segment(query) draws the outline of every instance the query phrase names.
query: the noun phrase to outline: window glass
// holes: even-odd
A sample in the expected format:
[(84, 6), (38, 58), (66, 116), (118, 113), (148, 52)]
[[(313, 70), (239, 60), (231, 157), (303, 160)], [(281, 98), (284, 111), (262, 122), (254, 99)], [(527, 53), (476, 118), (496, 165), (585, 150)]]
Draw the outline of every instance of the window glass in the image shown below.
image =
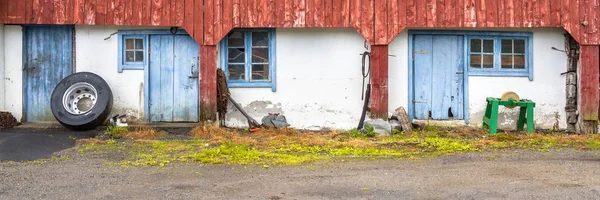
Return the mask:
[(228, 80), (233, 81), (238, 84), (243, 83), (247, 83), (249, 84), (254, 82), (261, 83), (269, 83), (271, 80), (271, 64), (270, 51), (272, 47), (270, 47), (270, 32), (263, 30), (254, 31), (252, 30), (236, 30), (227, 35), (226, 43), (223, 43), (227, 46), (223, 50), (227, 49), (227, 61), (224, 66), (227, 66)]
[(138, 38), (126, 38), (125, 41), (125, 62), (144, 62), (144, 51), (145, 53), (144, 46), (144, 39)]
[[(473, 38), (469, 40), (470, 44), (469, 67), (475, 69), (509, 70), (522, 70), (527, 68), (526, 41), (525, 39), (496, 37), (491, 39), (485, 38)], [(495, 51), (499, 49), (499, 53)], [(499, 66), (495, 65), (499, 64)]]

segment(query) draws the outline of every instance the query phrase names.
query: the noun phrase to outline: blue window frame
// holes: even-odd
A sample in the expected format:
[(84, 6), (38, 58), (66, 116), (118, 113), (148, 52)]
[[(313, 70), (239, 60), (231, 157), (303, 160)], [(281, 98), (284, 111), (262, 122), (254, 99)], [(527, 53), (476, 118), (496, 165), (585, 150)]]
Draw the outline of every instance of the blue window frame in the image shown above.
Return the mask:
[(118, 49), (119, 49), (118, 64), (118, 72), (122, 72), (124, 70), (143, 70), (145, 65), (147, 64), (148, 46), (148, 35), (144, 34), (131, 34), (119, 32)]
[(275, 62), (275, 29), (236, 29), (231, 32), (220, 43), (221, 67), (224, 71), (230, 87), (253, 87), (272, 88), (273, 93), (276, 91)]
[(471, 34), (467, 35), (468, 48), (467, 55), (467, 64), (470, 76), (517, 76), (528, 77), (533, 81), (532, 50), (532, 35), (527, 33), (498, 33), (494, 34)]

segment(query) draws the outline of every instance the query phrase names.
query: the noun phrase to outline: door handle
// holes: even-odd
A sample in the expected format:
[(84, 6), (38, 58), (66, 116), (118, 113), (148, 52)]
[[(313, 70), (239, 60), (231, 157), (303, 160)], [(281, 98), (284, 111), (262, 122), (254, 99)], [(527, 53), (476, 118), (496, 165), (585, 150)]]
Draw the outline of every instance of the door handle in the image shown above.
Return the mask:
[(194, 59), (192, 59), (190, 69), (190, 76), (187, 77), (192, 78), (198, 78), (199, 74), (199, 73), (198, 69), (197, 71), (194, 71), (195, 64)]

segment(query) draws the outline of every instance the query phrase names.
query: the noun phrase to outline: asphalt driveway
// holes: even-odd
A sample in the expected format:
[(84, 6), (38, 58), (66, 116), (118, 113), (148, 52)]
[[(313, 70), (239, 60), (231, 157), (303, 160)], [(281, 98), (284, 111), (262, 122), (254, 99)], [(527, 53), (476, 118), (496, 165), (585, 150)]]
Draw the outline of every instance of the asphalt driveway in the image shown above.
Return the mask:
[(47, 158), (51, 157), (53, 153), (75, 146), (76, 139), (93, 137), (96, 133), (95, 131), (77, 132), (64, 129), (16, 129), (12, 129), (0, 130), (0, 161), (27, 161)]

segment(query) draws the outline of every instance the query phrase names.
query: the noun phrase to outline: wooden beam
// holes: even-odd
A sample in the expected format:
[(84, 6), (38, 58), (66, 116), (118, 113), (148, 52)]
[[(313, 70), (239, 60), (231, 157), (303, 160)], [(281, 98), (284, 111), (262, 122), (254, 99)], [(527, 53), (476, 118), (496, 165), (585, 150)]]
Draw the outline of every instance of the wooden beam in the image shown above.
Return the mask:
[(203, 122), (216, 121), (217, 106), (216, 95), (217, 97), (216, 81), (217, 59), (217, 49), (216, 45), (200, 45), (200, 75), (199, 86), (200, 90), (199, 94), (200, 104), (200, 121)]
[(580, 72), (580, 76), (579, 80), (580, 90), (579, 94), (580, 98), (580, 109), (579, 107), (580, 115), (581, 120), (587, 120), (594, 121), (598, 120), (599, 96), (599, 70), (600, 66), (599, 62), (600, 50), (599, 46), (581, 46)]
[(371, 66), (371, 84), (370, 111), (373, 118), (379, 118), (388, 119), (388, 50), (388, 45), (372, 45), (371, 48), (371, 60), (370, 58)]

